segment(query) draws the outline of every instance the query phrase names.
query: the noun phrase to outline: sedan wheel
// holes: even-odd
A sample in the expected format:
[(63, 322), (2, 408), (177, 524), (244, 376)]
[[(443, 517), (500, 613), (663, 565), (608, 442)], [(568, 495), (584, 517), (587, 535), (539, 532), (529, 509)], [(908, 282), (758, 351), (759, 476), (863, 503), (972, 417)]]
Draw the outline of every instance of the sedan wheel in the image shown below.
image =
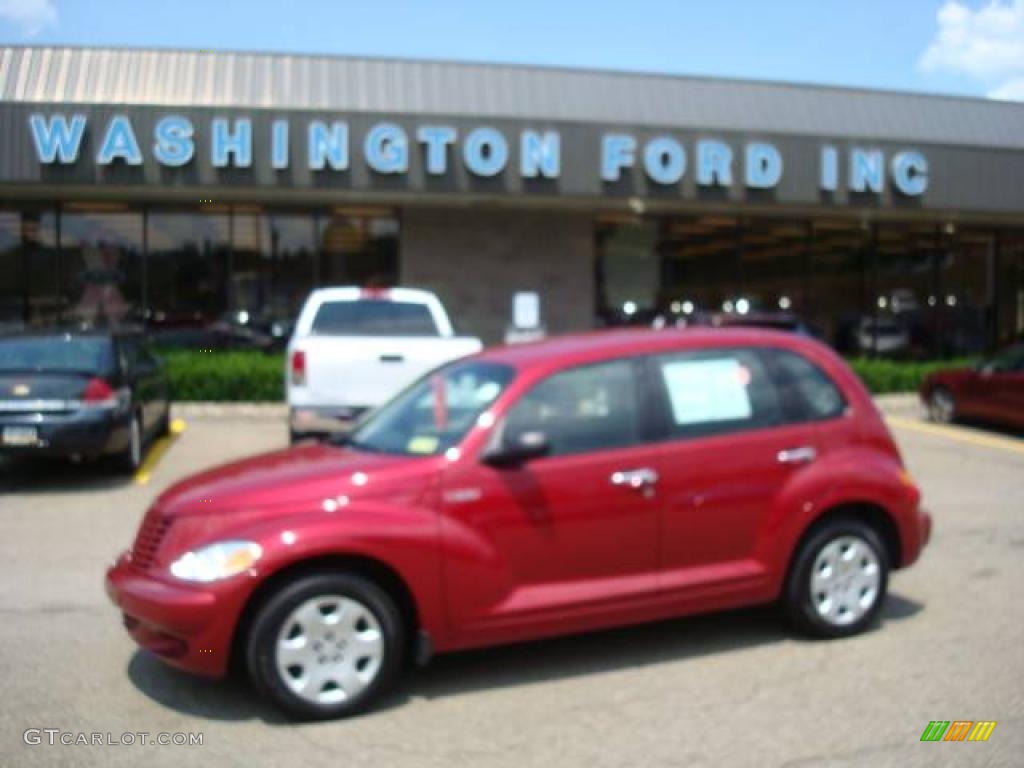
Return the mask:
[(141, 422), (139, 417), (136, 413), (132, 418), (129, 424), (129, 439), (128, 444), (116, 457), (118, 469), (125, 474), (134, 474), (142, 464), (143, 458), (143, 438)]
[(881, 609), (886, 594), (889, 568), (887, 551), (876, 530), (859, 519), (845, 516), (826, 520), (800, 545), (789, 574), (784, 595), (784, 604), (789, 618), (799, 629), (809, 634), (826, 637), (841, 637), (859, 633), (869, 626)]
[(956, 417), (956, 405), (954, 397), (951, 392), (947, 389), (940, 387), (933, 391), (929, 399), (929, 415), (932, 421), (942, 424), (948, 424), (954, 421)]
[(248, 634), (247, 658), (250, 677), (257, 688), (292, 715), (306, 719), (324, 719), (348, 716), (364, 710), (392, 683), (401, 667), (404, 634), (401, 616), (389, 594), (374, 583), (356, 574), (324, 572), (307, 575), (290, 582), (269, 597), (257, 611)]

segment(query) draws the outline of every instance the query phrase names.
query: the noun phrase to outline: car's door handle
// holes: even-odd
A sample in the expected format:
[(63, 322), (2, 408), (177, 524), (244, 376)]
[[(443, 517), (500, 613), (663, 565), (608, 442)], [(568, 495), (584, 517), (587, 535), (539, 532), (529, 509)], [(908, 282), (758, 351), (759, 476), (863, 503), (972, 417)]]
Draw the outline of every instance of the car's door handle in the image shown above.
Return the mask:
[(655, 485), (658, 481), (658, 475), (655, 470), (648, 468), (639, 468), (631, 470), (621, 470), (613, 472), (610, 477), (610, 481), (612, 485), (637, 489), (647, 488)]
[(777, 455), (777, 459), (779, 463), (793, 463), (797, 464), (813, 462), (817, 456), (817, 450), (811, 446), (802, 446), (796, 448), (780, 450)]
[(380, 362), (387, 363), (400, 363), (404, 361), (404, 356), (399, 354), (383, 354), (379, 356)]

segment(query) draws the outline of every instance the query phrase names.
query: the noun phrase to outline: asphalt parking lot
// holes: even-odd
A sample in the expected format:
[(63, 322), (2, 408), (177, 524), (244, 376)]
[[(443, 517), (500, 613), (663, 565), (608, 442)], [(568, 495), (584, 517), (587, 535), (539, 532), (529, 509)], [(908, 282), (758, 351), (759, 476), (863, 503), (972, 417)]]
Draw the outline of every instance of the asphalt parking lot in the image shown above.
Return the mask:
[[(935, 535), (920, 564), (894, 576), (881, 628), (847, 641), (811, 642), (792, 635), (769, 607), (520, 646), (441, 657), (411, 677), (379, 710), (350, 721), (299, 725), (286, 722), (239, 683), (206, 682), (166, 668), (134, 647), (102, 589), (103, 572), (110, 559), (129, 544), (144, 509), (154, 496), (176, 478), (230, 458), (284, 445), (286, 429), (276, 418), (195, 417), (152, 469), (147, 484), (113, 478), (96, 467), (0, 465), (0, 674), (2, 682), (0, 765), (232, 765), (621, 766), (903, 766), (1024, 764), (1024, 465), (1024, 439), (970, 428), (934, 428), (906, 415), (893, 420), (895, 435), (935, 517)], [(23, 733), (30, 728), (92, 733), (203, 733), (203, 745), (26, 745)], [(997, 720), (988, 743), (919, 743), (927, 723), (934, 720)]]

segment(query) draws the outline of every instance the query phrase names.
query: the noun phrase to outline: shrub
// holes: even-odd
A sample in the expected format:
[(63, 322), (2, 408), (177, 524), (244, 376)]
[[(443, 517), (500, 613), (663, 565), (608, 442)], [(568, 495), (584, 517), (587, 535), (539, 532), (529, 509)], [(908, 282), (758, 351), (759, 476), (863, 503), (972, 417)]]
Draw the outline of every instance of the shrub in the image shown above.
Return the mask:
[[(165, 361), (173, 399), (180, 402), (281, 402), (284, 398), (283, 378), (285, 361), (283, 354), (251, 351), (205, 352), (186, 350), (165, 350), (160, 354)], [(915, 392), (928, 374), (936, 370), (971, 364), (971, 359), (915, 362), (860, 358), (855, 358), (847, 361), (873, 394)]]
[(943, 369), (970, 365), (974, 361), (967, 359), (932, 361), (902, 361), (879, 359), (855, 358), (847, 361), (873, 394), (882, 394), (908, 392), (917, 392), (926, 376), (935, 371)]
[(172, 399), (176, 401), (229, 402), (281, 402), (284, 398), (284, 356), (280, 354), (268, 354), (256, 351), (205, 352), (188, 350), (164, 350), (160, 355), (165, 361)]

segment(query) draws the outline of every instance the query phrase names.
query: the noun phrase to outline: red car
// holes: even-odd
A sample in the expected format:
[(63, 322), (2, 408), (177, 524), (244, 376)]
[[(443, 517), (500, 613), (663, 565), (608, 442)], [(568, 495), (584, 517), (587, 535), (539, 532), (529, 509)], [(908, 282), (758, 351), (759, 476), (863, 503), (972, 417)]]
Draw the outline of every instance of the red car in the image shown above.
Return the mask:
[(243, 665), (257, 688), (295, 716), (333, 718), (362, 710), (394, 680), (408, 658), (425, 661), (431, 653), (519, 641), (779, 600), (797, 627), (823, 637), (855, 635), (874, 621), (883, 605), (890, 570), (912, 564), (929, 538), (931, 523), (886, 426), (859, 380), (835, 354), (818, 342), (792, 334), (750, 329), (603, 332), (485, 351), (432, 372), (364, 420), (345, 444), (306, 445), (233, 463), (187, 479), (161, 495), (145, 515), (133, 546), (107, 573), (107, 588), (135, 641), (175, 666), (218, 677), (235, 661)]
[(941, 423), (949, 423), (962, 418), (991, 422), (1024, 430), (1024, 344), (1015, 344), (997, 355), (970, 368), (948, 370), (935, 373), (926, 378), (919, 393), (932, 420)]

